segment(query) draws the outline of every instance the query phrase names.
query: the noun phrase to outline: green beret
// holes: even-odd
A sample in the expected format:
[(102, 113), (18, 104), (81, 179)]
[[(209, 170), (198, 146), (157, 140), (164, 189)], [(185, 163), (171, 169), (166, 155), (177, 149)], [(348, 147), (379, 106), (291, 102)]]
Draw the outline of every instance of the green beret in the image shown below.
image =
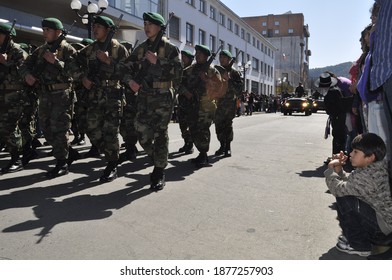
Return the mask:
[(16, 35), (15, 27), (14, 29), (13, 27), (11, 31), (11, 25), (10, 25), (6, 23), (0, 23), (0, 33), (6, 34), (10, 33), (10, 35), (15, 37)]
[(80, 43), (85, 46), (86, 46), (94, 42), (95, 41), (89, 38), (84, 38)]
[(96, 16), (94, 19), (94, 23), (100, 24), (101, 25), (107, 28), (114, 26), (114, 23), (112, 19), (108, 17), (104, 16)]
[(166, 23), (164, 18), (160, 14), (151, 12), (145, 12), (143, 15), (143, 19), (144, 21), (148, 21), (154, 24), (161, 26), (165, 26)]
[(192, 60), (194, 59), (194, 55), (188, 50), (183, 50), (182, 49), (181, 54), (186, 56)]
[(203, 45), (196, 45), (195, 48), (196, 52), (198, 50), (202, 52), (207, 56), (210, 56), (211, 55), (211, 51), (210, 50), (207, 46)]
[(232, 54), (227, 50), (224, 50), (220, 52), (220, 56), (223, 55), (224, 55), (231, 59), (233, 58)]
[(64, 28), (62, 22), (56, 18), (46, 18), (42, 20), (42, 27), (45, 27), (56, 30), (63, 30)]

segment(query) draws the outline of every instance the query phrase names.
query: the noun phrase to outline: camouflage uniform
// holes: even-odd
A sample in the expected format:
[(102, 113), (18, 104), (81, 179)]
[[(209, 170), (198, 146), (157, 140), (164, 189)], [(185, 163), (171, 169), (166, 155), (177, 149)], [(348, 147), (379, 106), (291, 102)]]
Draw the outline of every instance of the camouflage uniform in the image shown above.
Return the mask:
[(6, 64), (0, 64), (0, 142), (5, 143), (7, 148), (11, 155), (11, 160), (7, 166), (1, 169), (1, 173), (13, 172), (21, 170), (23, 168), (19, 157), (22, 147), (22, 138), (18, 123), (22, 115), (22, 107), (23, 91), (22, 78), (20, 74), (20, 68), (27, 56), (27, 53), (22, 50), (19, 45), (11, 41), (6, 51)]
[(97, 41), (80, 50), (77, 61), (82, 67), (82, 75), (95, 83), (91, 90), (87, 90), (83, 93), (87, 95), (87, 135), (93, 145), (97, 147), (99, 151), (105, 154), (105, 158), (108, 163), (107, 169), (105, 169), (104, 174), (101, 178), (101, 181), (108, 181), (109, 174), (116, 169), (119, 156), (119, 132), (120, 120), (122, 116), (122, 109), (124, 102), (120, 81), (124, 73), (123, 69), (118, 67), (129, 55), (125, 47), (116, 40), (112, 39), (108, 51), (111, 62), (110, 65), (104, 63), (100, 63), (96, 56), (98, 51), (102, 49), (104, 43)]
[(236, 100), (241, 94), (243, 86), (243, 82), (239, 72), (233, 68), (223, 67), (229, 77), (228, 83), (228, 87), (226, 93), (222, 97), (217, 100), (217, 108), (214, 121), (217, 137), (220, 142), (221, 146), (218, 151), (216, 151), (215, 155), (221, 155), (224, 153), (225, 157), (231, 156), (231, 151), (230, 144), (233, 140), (233, 120), (235, 116), (236, 112)]
[[(208, 81), (213, 81), (218, 85), (222, 83), (221, 76), (218, 70), (211, 66), (211, 64), (207, 70), (204, 64), (195, 63), (185, 69), (183, 75), (182, 84), (179, 91), (180, 96), (186, 93), (191, 93), (193, 97), (193, 102), (189, 114), (190, 131), (193, 142), (200, 153), (198, 157), (193, 160), (197, 167), (202, 167), (208, 164), (207, 152), (209, 151), (210, 139), (210, 127), (214, 118), (216, 107), (215, 100), (207, 93), (208, 89), (206, 86)], [(199, 77), (205, 73), (206, 73), (208, 79), (204, 80)], [(196, 45), (196, 50), (199, 45)]]
[[(179, 57), (179, 51), (177, 47), (169, 42), (165, 37), (159, 43), (157, 54), (158, 60), (156, 64), (148, 64), (147, 68), (138, 69), (138, 66), (145, 65), (144, 57), (152, 42), (148, 39), (135, 48), (130, 57), (131, 66), (136, 69), (137, 75), (131, 75), (126, 78), (126, 83), (133, 79), (138, 83), (141, 87), (138, 93), (137, 112), (136, 116), (135, 127), (138, 134), (138, 139), (140, 144), (152, 160), (154, 165), (154, 170), (151, 176), (151, 188), (157, 190), (162, 189), (165, 184), (164, 169), (167, 165), (168, 161), (168, 125), (171, 119), (174, 102), (174, 89), (180, 84), (182, 67)], [(164, 25), (164, 21), (162, 17), (155, 13), (144, 13), (143, 18), (157, 25)], [(144, 69), (146, 75), (140, 76), (140, 72)]]
[[(58, 176), (64, 175), (68, 173), (68, 166), (74, 159), (78, 158), (77, 151), (70, 148), (68, 143), (69, 137), (68, 132), (71, 126), (71, 115), (73, 103), (73, 92), (71, 86), (72, 81), (70, 65), (76, 50), (63, 38), (56, 52), (56, 61), (52, 64), (47, 62), (44, 56), (45, 52), (51, 52), (54, 42), (44, 44), (37, 48), (26, 60), (24, 70), (24, 76), (31, 75), (38, 80), (37, 91), (39, 98), (39, 107), (38, 109), (40, 124), (46, 140), (53, 148), (53, 155), (57, 161), (56, 167), (47, 173), (47, 177), (52, 178)], [(47, 18), (42, 21), (43, 27), (59, 30), (63, 29), (61, 22), (53, 18)], [(61, 35), (57, 40), (61, 39)]]
[(120, 155), (120, 162), (123, 162), (127, 160), (135, 160), (137, 151), (136, 146), (138, 139), (138, 137), (135, 126), (135, 122), (137, 111), (137, 94), (136, 94), (126, 86), (124, 86), (125, 102), (126, 103), (123, 109), (123, 115), (121, 120), (120, 129), (120, 133), (122, 137), (125, 144), (126, 151)]

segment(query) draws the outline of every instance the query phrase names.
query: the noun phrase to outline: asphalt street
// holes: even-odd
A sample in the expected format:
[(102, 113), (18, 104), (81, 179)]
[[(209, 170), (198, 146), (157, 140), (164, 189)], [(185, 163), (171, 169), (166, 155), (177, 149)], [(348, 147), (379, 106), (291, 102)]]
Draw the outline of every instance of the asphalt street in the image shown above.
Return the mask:
[[(277, 260), (364, 259), (339, 252), (333, 247), (340, 232), (333, 207), (334, 198), (327, 191), (323, 175), (325, 168), (323, 162), (331, 151), (331, 138), (323, 139), (327, 115), (321, 112), (309, 116), (256, 113), (252, 116), (242, 116), (234, 120), (234, 141), (232, 145), (232, 157), (226, 158), (212, 156), (219, 146), (213, 125), (209, 156), (211, 166), (196, 170), (190, 160), (198, 154), (184, 155), (177, 152), (183, 143), (177, 122), (169, 125), (169, 164), (166, 170), (167, 185), (161, 192), (150, 192), (149, 187), (149, 173), (153, 170), (145, 154), (141, 152), (135, 162), (127, 162), (118, 167), (119, 178), (112, 182), (101, 184), (99, 178), (106, 164), (103, 158), (78, 159), (71, 167), (68, 175), (50, 180), (46, 179), (45, 174), (55, 163), (54, 158), (46, 156), (49, 147), (38, 148), (40, 158), (31, 162), (23, 171), (0, 176), (0, 259), (73, 260), (102, 259), (125, 260), (209, 260), (213, 259), (230, 260)], [(4, 166), (9, 158), (6, 153), (0, 153), (0, 165)], [(88, 145), (75, 147), (82, 153), (88, 151)]]

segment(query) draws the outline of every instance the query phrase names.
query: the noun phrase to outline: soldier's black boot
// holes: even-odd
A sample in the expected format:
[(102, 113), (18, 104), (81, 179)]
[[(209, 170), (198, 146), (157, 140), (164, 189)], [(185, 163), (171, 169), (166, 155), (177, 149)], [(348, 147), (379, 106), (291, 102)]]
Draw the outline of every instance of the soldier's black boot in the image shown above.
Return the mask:
[(187, 142), (184, 142), (184, 145), (177, 151), (181, 153), (185, 151), (185, 147), (187, 146)]
[(129, 160), (129, 161), (133, 161), (136, 159), (137, 155), (137, 149), (135, 145), (126, 145), (126, 151), (120, 154), (119, 158), (119, 162), (117, 163), (121, 164), (126, 161)]
[(78, 141), (77, 145), (85, 145), (86, 141), (85, 143), (85, 134), (84, 133), (80, 133), (79, 141)]
[(224, 142), (220, 142), (220, 146), (221, 145), (219, 149), (215, 152), (215, 156), (223, 155), (225, 151), (225, 146), (226, 146)]
[(205, 152), (200, 152), (199, 156), (198, 157), (195, 161), (195, 163), (194, 161), (196, 167), (199, 168), (205, 167), (209, 165), (207, 153)]
[(191, 142), (187, 142), (184, 147), (183, 153), (184, 152), (186, 154), (192, 154), (194, 150), (193, 147), (193, 143)]
[(98, 149), (95, 145), (92, 145), (90, 149), (84, 156), (84, 158), (95, 157), (99, 158), (100, 157), (100, 153)]
[(69, 148), (69, 153), (67, 161), (68, 166), (69, 166), (75, 161), (81, 159), (81, 156), (79, 152), (71, 147), (70, 145)]
[(23, 148), (22, 159), (22, 165), (25, 166), (32, 160), (38, 158), (38, 154), (34, 148), (32, 146), (32, 141), (29, 141), (29, 142), (25, 144)]
[(165, 185), (165, 176), (164, 169), (162, 168), (154, 167), (154, 169), (152, 173), (150, 175), (150, 189), (154, 191), (158, 191), (163, 189)]
[(11, 159), (6, 167), (2, 168), (1, 171), (2, 174), (16, 172), (24, 169), (23, 168), (22, 162), (20, 159), (19, 153), (17, 152), (11, 152)]
[(104, 171), (102, 176), (100, 178), (100, 182), (110, 182), (117, 178), (117, 161), (110, 161)]
[(63, 159), (65, 160), (57, 160), (57, 163), (55, 167), (51, 170), (46, 173), (47, 178), (51, 179), (54, 178), (68, 174), (69, 171), (68, 168), (67, 160)]
[(230, 142), (226, 143), (225, 151), (224, 153), (224, 157), (231, 157), (231, 149)]

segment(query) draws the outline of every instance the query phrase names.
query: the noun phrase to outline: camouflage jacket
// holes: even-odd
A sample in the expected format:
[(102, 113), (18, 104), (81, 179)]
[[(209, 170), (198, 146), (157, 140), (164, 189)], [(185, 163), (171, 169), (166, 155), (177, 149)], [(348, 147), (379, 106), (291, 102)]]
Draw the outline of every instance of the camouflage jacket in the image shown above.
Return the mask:
[(56, 60), (54, 64), (49, 63), (45, 60), (43, 56), (46, 51), (50, 49), (51, 44), (46, 43), (35, 49), (33, 53), (26, 59), (23, 69), (23, 76), (29, 74), (33, 75), (37, 79), (38, 79), (41, 85), (53, 84), (58, 83), (66, 83), (72, 81), (72, 70), (70, 66), (76, 51), (66, 40), (63, 40), (60, 45), (56, 53)]
[(150, 64), (144, 57), (151, 43), (148, 39), (135, 48), (135, 49), (127, 60), (125, 66), (128, 70), (124, 78), (124, 81), (127, 85), (130, 80), (135, 80), (142, 87), (141, 91), (149, 92), (155, 89), (178, 88), (181, 81), (182, 71), (182, 67), (179, 55), (179, 49), (165, 38), (163, 38), (160, 43), (157, 54), (158, 60), (155, 65)]
[[(209, 89), (207, 85), (207, 82), (202, 80), (200, 76), (203, 72), (207, 73), (207, 81), (214, 81), (214, 84), (218, 84), (218, 87), (222, 83), (222, 79), (220, 74), (218, 70), (214, 67), (210, 65), (206, 72), (205, 64), (198, 64), (196, 63), (191, 65), (184, 69), (184, 71), (181, 85), (178, 91), (179, 96), (187, 92), (191, 93), (196, 100), (204, 99), (202, 97), (207, 97)], [(215, 91), (212, 88), (211, 91)]]
[(96, 41), (82, 49), (77, 53), (77, 58), (73, 64), (74, 78), (79, 79), (86, 77), (96, 84), (100, 84), (104, 81), (121, 81), (125, 73), (124, 62), (128, 58), (129, 54), (127, 49), (115, 39), (112, 39), (111, 45), (107, 51), (110, 58), (110, 64), (102, 63), (96, 57), (97, 52), (102, 49), (104, 43)]
[(243, 80), (241, 77), (240, 73), (236, 70), (232, 68), (230, 69), (225, 69), (229, 72), (228, 88), (226, 94), (221, 98), (228, 99), (233, 99), (233, 100), (241, 96), (243, 88)]
[(24, 62), (28, 55), (19, 45), (11, 41), (6, 52), (7, 57), (7, 61), (5, 65), (0, 63), (0, 84), (6, 85), (7, 84), (14, 85), (19, 84), (23, 84), (23, 77), (21, 73), (21, 68)]

